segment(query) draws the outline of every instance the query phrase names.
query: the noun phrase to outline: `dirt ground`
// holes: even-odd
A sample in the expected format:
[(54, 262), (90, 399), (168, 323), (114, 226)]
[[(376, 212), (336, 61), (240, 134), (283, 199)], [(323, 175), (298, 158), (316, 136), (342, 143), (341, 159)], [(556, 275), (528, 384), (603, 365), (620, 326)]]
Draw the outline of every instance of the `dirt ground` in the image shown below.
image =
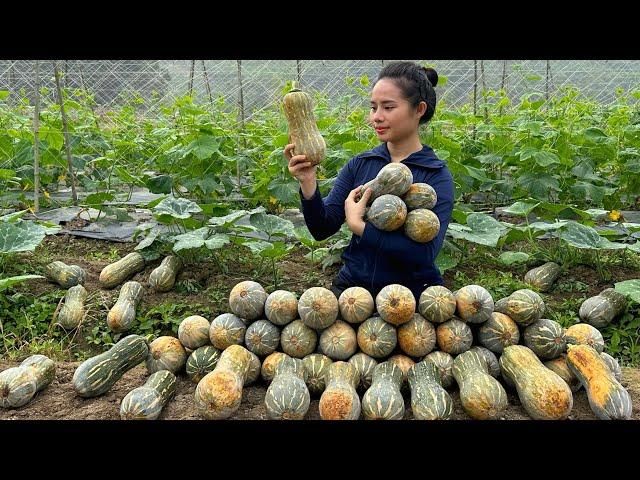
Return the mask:
[[(119, 410), (121, 401), (128, 392), (144, 383), (147, 377), (146, 367), (142, 364), (129, 371), (105, 394), (95, 398), (85, 399), (76, 395), (71, 382), (73, 374), (80, 362), (57, 362), (56, 378), (53, 383), (34, 397), (30, 403), (18, 409), (0, 409), (0, 420), (50, 420), (63, 419), (86, 420), (119, 420)], [(185, 420), (197, 420), (201, 419), (195, 406), (194, 397), (196, 385), (183, 374), (178, 376), (178, 382), (175, 395), (166, 405), (159, 419)], [(241, 420), (261, 420), (268, 419), (263, 402), (267, 386), (259, 379), (260, 383), (244, 389), (241, 407), (230, 419)], [(623, 368), (623, 378), (622, 383), (631, 395), (633, 406), (632, 420), (640, 420), (640, 369)], [(574, 402), (570, 420), (598, 420), (589, 407), (586, 392), (582, 389), (573, 394)], [(516, 392), (507, 388), (509, 405), (501, 420), (529, 420), (528, 416), (520, 404)], [(457, 390), (451, 388), (450, 393), (454, 402), (454, 420), (469, 420), (460, 403)], [(311, 405), (305, 418), (309, 420), (320, 420), (318, 408), (319, 398), (312, 398)], [(405, 394), (405, 419), (413, 419), (410, 407), (410, 397)], [(0, 361), (0, 370), (15, 366), (17, 362)]]

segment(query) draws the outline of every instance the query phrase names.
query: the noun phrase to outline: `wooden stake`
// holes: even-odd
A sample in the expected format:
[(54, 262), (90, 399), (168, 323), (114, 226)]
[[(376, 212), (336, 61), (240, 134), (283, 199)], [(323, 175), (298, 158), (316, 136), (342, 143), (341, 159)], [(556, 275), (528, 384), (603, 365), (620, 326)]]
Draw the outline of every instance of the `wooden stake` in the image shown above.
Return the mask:
[(39, 210), (39, 194), (40, 184), (39, 163), (40, 159), (39, 144), (39, 125), (40, 103), (40, 91), (39, 61), (36, 60), (35, 69), (35, 92), (34, 90), (35, 103), (33, 123), (34, 137), (34, 210), (37, 214)]
[(484, 60), (481, 60), (480, 65), (481, 72), (482, 86), (482, 95), (484, 107), (484, 113), (485, 121), (488, 117), (488, 110), (486, 104), (486, 90), (485, 75), (484, 64)]
[(301, 62), (300, 60), (296, 60), (297, 72), (297, 80), (299, 85), (301, 85)]
[(195, 64), (195, 60), (192, 60), (191, 63), (190, 73), (189, 90), (189, 96), (192, 96), (193, 86), (194, 76)]
[(550, 71), (550, 61), (546, 59), (546, 74), (545, 95), (545, 103), (548, 103), (549, 99), (549, 91)]
[[(507, 60), (504, 60), (503, 63), (502, 75), (501, 82), (501, 90), (504, 90), (506, 86), (506, 72)], [(499, 111), (499, 115), (502, 116), (503, 107), (501, 104)], [(506, 95), (506, 90), (505, 92), (505, 97)]]
[[(241, 60), (237, 60), (238, 77), (239, 91), (239, 104), (240, 112), (239, 110), (240, 119), (240, 143), (244, 148), (244, 141), (242, 135), (245, 127), (244, 120), (245, 115), (243, 95), (243, 84), (242, 79)], [(240, 173), (239, 156), (236, 163), (237, 173), (237, 180), (238, 192), (241, 193), (240, 184)]]
[(63, 126), (63, 131), (68, 167), (68, 173), (71, 180), (71, 184), (73, 205), (76, 206), (78, 202), (77, 197), (75, 176), (73, 170), (71, 150), (69, 136), (67, 119), (64, 104), (61, 86), (60, 85), (60, 73), (56, 61), (54, 61), (54, 72), (58, 102), (60, 107)]
[(213, 105), (213, 102), (211, 90), (210, 86), (206, 67), (205, 62), (206, 61), (202, 60), (202, 67), (206, 90), (209, 98), (210, 103)]

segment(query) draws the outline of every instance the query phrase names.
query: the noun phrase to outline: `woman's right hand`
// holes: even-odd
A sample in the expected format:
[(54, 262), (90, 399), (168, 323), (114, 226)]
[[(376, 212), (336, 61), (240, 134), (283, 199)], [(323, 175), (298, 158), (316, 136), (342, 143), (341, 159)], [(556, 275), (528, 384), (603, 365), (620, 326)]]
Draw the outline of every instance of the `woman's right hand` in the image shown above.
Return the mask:
[(288, 169), (292, 176), (296, 178), (301, 184), (313, 184), (315, 189), (317, 165), (313, 165), (307, 160), (305, 155), (293, 155), (292, 151), (295, 145), (293, 144), (289, 144), (285, 146), (284, 153), (285, 158), (288, 160)]

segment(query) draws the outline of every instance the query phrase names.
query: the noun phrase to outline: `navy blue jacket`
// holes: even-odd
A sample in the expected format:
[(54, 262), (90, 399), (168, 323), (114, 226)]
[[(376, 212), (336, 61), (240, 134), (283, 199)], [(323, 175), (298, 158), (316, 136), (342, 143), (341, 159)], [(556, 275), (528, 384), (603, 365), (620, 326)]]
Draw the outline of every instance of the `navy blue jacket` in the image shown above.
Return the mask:
[[(440, 232), (432, 241), (425, 243), (416, 242), (405, 235), (403, 228), (390, 232), (379, 230), (368, 221), (361, 237), (354, 234), (342, 257), (344, 264), (339, 272), (336, 280), (340, 285), (365, 287), (375, 297), (384, 286), (391, 284), (401, 284), (411, 289), (417, 301), (426, 287), (443, 284), (443, 278), (434, 262), (442, 246), (453, 208), (454, 200), (454, 188), (453, 179), (444, 161), (437, 158), (433, 150), (425, 145), (422, 150), (411, 154), (402, 161), (412, 171), (414, 183), (429, 183), (437, 193), (437, 202), (433, 210), (440, 220)], [(317, 186), (313, 198), (305, 200), (300, 189), (301, 207), (308, 229), (316, 240), (322, 240), (336, 233), (345, 221), (344, 203), (351, 190), (373, 179), (383, 167), (392, 161), (386, 142), (351, 159), (339, 172), (334, 184), (326, 199), (322, 198)]]

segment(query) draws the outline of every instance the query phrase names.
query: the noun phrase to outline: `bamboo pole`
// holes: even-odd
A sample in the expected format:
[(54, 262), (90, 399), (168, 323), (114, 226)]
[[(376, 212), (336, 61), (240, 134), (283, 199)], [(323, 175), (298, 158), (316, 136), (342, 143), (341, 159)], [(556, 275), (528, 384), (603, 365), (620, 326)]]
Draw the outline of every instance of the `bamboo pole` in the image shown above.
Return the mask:
[(63, 131), (68, 167), (68, 173), (70, 177), (71, 183), (73, 205), (77, 206), (78, 202), (77, 197), (75, 176), (73, 170), (71, 150), (68, 129), (68, 125), (60, 82), (60, 73), (56, 61), (54, 61), (54, 72), (58, 102), (60, 107), (63, 127)]
[[(477, 91), (478, 75), (477, 60), (474, 60), (474, 74), (473, 97), (473, 112), (474, 118), (477, 114)], [(475, 142), (476, 136), (476, 131), (475, 124), (474, 122), (473, 129), (473, 139)]]
[(39, 126), (40, 104), (40, 91), (39, 93), (40, 86), (39, 61), (36, 60), (35, 69), (35, 92), (34, 90), (35, 104), (33, 121), (34, 139), (34, 212), (38, 214), (39, 208), (39, 195), (40, 183), (39, 164), (40, 160), (39, 141)]
[(484, 109), (484, 116), (485, 120), (488, 119), (488, 111), (486, 103), (486, 84), (485, 79), (484, 60), (481, 60), (480, 65), (481, 72), (482, 90), (482, 94)]
[(549, 92), (550, 72), (550, 61), (546, 59), (546, 72), (545, 93), (545, 107), (547, 102), (548, 104), (549, 98)]
[(297, 74), (297, 80), (299, 85), (301, 85), (301, 60), (296, 60)]
[(213, 101), (212, 96), (208, 75), (206, 67), (205, 62), (206, 61), (202, 60), (202, 66), (205, 85), (206, 89), (209, 99), (210, 102), (213, 106)]
[[(506, 88), (506, 74), (507, 60), (504, 60), (503, 63), (502, 75), (501, 82), (501, 90), (505, 90)], [(499, 111), (499, 115), (501, 116), (503, 111), (503, 107), (501, 104)], [(506, 91), (504, 92), (505, 96), (506, 96)]]
[[(244, 140), (242, 135), (244, 132), (245, 125), (244, 121), (245, 115), (243, 93), (242, 70), (242, 64), (241, 60), (237, 60), (238, 81), (239, 87), (239, 113), (240, 129), (239, 144), (244, 148)], [(237, 182), (238, 192), (241, 193), (240, 184), (241, 177), (240, 172), (239, 155), (236, 162), (237, 176)]]
[(190, 77), (188, 91), (188, 95), (192, 97), (193, 86), (194, 76), (195, 64), (195, 60), (192, 60), (191, 63), (190, 73)]

